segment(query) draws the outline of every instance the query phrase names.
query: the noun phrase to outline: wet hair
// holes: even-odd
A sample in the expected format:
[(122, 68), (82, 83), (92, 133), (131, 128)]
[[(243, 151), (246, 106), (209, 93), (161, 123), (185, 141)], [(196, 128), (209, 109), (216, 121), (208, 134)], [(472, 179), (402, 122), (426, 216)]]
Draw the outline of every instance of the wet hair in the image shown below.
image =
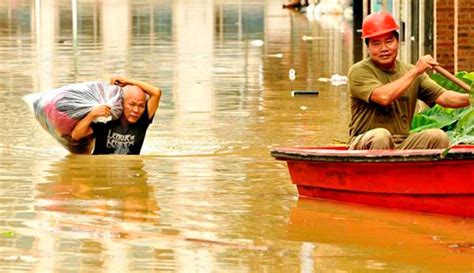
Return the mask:
[[(392, 31), (393, 36), (397, 39), (398, 42), (399, 38), (399, 34), (398, 32), (394, 30), (395, 31)], [(364, 40), (365, 43), (368, 47), (369, 43), (369, 39), (371, 38), (367, 38), (365, 39)]]

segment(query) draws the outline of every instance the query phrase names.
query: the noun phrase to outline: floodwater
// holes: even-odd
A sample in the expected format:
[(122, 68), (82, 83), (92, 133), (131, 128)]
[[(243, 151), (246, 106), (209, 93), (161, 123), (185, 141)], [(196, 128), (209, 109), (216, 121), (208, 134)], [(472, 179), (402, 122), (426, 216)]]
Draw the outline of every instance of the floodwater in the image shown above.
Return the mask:
[[(335, 144), (346, 141), (349, 110), (346, 88), (318, 80), (345, 73), (354, 60), (351, 21), (339, 16), (327, 16), (310, 20), (301, 14), (281, 9), (281, 0), (215, 1), (197, 0), (149, 1), (114, 0), (100, 1), (9, 0), (0, 2), (0, 195), (0, 272), (383, 272), (474, 272), (474, 220), (430, 215), (311, 200), (299, 200), (284, 163), (270, 157), (271, 146), (305, 146)], [(164, 91), (157, 115), (149, 131), (141, 156), (71, 156), (39, 126), (22, 100), (22, 96), (76, 82), (105, 79), (112, 74), (121, 74), (160, 86)], [(319, 95), (291, 97), (291, 90), (319, 90)], [(296, 79), (289, 79), (289, 69), (296, 70)]]

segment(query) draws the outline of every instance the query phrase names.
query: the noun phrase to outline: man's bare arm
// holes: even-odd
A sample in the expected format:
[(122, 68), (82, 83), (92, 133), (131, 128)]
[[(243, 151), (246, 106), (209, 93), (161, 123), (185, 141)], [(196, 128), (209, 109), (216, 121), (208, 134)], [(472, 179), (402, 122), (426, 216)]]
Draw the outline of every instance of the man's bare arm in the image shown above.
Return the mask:
[(150, 84), (142, 81), (131, 79), (126, 78), (121, 76), (112, 76), (110, 80), (111, 84), (115, 84), (120, 86), (133, 85), (140, 87), (149, 97), (147, 104), (148, 111), (148, 115), (150, 119), (154, 116), (158, 108), (162, 92), (161, 89)]
[(105, 105), (99, 105), (94, 108), (82, 119), (78, 122), (71, 133), (71, 137), (75, 140), (79, 140), (87, 136), (92, 135), (93, 131), (90, 125), (96, 118), (102, 116), (106, 116), (106, 117), (111, 115), (111, 107), (108, 105), (103, 104)]
[(370, 99), (372, 101), (383, 106), (387, 106), (404, 94), (408, 88), (415, 80), (418, 76), (422, 74), (427, 70), (438, 64), (430, 55), (426, 55), (421, 57), (415, 66), (400, 78), (394, 81), (374, 89), (371, 94)]
[(464, 94), (453, 91), (444, 91), (435, 101), (436, 103), (442, 106), (450, 108), (459, 108), (466, 107), (470, 105), (469, 98), (469, 94)]

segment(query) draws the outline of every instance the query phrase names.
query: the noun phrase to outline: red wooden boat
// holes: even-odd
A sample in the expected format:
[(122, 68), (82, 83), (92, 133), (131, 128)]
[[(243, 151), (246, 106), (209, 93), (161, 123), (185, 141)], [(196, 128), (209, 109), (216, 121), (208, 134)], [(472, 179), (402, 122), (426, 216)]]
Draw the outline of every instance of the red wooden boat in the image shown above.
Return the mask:
[(303, 197), (329, 199), (333, 200), (417, 211), (466, 217), (474, 217), (474, 145), (461, 145), (452, 148), (447, 154), (444, 150), (364, 150), (350, 151), (345, 147), (280, 148), (276, 148), (271, 151), (272, 156), (279, 160), (287, 161), (292, 182), (297, 185), (299, 195)]

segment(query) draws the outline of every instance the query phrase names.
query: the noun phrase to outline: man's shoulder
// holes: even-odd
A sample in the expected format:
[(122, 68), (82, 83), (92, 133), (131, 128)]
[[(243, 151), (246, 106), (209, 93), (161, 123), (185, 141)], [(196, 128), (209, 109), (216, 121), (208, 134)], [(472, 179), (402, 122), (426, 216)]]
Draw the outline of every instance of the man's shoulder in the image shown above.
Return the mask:
[(370, 66), (370, 62), (368, 58), (364, 58), (366, 59), (363, 59), (351, 65), (350, 69), (361, 67)]
[(369, 57), (358, 62), (353, 64), (349, 69), (349, 72), (359, 69), (370, 69), (374, 67), (376, 67), (370, 62)]
[(353, 74), (360, 75), (360, 73), (365, 74), (365, 72), (369, 72), (374, 70), (375, 66), (371, 63), (369, 59), (364, 59), (352, 65), (351, 66), (348, 71), (348, 75), (350, 78), (351, 74), (353, 76), (355, 75)]

